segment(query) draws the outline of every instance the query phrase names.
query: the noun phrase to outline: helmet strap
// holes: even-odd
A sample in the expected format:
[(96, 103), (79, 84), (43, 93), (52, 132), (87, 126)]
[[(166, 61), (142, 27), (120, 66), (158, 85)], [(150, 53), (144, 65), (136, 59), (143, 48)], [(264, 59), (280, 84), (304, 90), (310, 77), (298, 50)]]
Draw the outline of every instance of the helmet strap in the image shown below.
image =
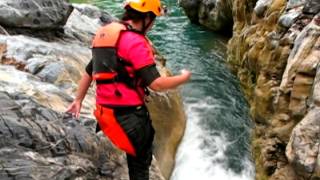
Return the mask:
[(149, 21), (147, 25), (145, 21), (147, 20), (145, 19), (143, 20), (142, 25), (142, 31), (140, 31), (144, 34), (146, 34), (147, 29), (148, 29), (153, 22), (154, 20), (155, 19), (149, 16), (150, 21)]

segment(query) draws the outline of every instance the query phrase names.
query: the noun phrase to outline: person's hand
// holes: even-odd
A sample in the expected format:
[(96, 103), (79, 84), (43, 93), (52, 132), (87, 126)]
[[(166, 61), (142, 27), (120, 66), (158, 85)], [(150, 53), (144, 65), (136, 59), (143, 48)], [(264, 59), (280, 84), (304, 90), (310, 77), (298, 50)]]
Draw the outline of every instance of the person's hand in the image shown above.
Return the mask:
[(181, 69), (181, 77), (182, 75), (185, 81), (183, 82), (187, 82), (190, 78), (191, 76), (191, 72), (187, 70), (183, 69), (182, 71)]
[(69, 106), (66, 111), (67, 113), (71, 113), (73, 117), (76, 117), (74, 118), (78, 119), (80, 115), (80, 111), (82, 104), (82, 102), (78, 100), (74, 100)]

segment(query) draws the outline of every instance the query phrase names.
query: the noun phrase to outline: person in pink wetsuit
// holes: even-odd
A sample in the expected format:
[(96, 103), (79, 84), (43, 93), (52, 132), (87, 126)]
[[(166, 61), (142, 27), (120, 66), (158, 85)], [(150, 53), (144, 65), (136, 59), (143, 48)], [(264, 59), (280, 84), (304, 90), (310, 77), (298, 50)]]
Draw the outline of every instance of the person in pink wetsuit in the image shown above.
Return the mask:
[(155, 91), (161, 91), (175, 88), (185, 83), (190, 79), (191, 75), (189, 71), (185, 70), (179, 75), (168, 77), (161, 77), (156, 67), (154, 54), (151, 46), (146, 38), (146, 34), (152, 27), (157, 16), (160, 16), (162, 11), (160, 0), (127, 0), (125, 6), (125, 12), (121, 22), (113, 22), (102, 27), (97, 32), (92, 43), (92, 59), (88, 64), (86, 68), (86, 72), (81, 78), (77, 92), (76, 98), (68, 108), (67, 112), (73, 113), (77, 119), (79, 116), (82, 102), (92, 81), (96, 82), (96, 107), (94, 114), (97, 119), (99, 127), (112, 143), (127, 153), (127, 160), (130, 180), (149, 180), (149, 169), (152, 159), (152, 145), (155, 131), (151, 122), (148, 111), (145, 105), (144, 98), (148, 92), (147, 87)]

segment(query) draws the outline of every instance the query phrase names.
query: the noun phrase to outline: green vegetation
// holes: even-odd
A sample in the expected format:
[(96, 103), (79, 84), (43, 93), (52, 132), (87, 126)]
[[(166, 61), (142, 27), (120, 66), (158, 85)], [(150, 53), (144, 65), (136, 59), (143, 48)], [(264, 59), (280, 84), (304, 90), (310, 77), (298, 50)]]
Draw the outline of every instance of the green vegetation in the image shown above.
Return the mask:
[(70, 0), (71, 3), (85, 3), (90, 2), (90, 0)]

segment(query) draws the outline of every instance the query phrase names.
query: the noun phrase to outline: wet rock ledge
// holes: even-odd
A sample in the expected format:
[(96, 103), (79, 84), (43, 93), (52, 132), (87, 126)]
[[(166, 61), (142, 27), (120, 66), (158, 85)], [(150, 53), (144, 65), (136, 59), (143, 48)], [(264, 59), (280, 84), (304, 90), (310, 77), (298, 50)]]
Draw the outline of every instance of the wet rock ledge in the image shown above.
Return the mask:
[[(63, 112), (72, 101), (77, 87), (77, 83), (84, 72), (84, 68), (91, 58), (90, 42), (98, 27), (114, 19), (108, 13), (90, 5), (69, 4), (66, 0), (1, 0), (0, 5), (0, 123), (0, 179), (40, 179), (128, 179), (125, 155), (113, 147), (111, 143), (101, 133), (95, 134), (95, 128), (96, 122), (92, 114), (94, 106), (94, 85), (89, 91), (83, 103), (83, 107), (80, 120), (76, 120)], [(151, 180), (168, 179), (174, 166), (175, 152), (184, 132), (185, 124), (185, 119), (180, 96), (178, 91), (172, 91), (161, 94), (152, 93), (148, 106), (157, 132), (155, 142), (155, 159), (151, 169)], [(157, 65), (163, 76), (167, 76), (171, 73), (164, 67), (165, 61), (161, 56), (157, 54)]]

